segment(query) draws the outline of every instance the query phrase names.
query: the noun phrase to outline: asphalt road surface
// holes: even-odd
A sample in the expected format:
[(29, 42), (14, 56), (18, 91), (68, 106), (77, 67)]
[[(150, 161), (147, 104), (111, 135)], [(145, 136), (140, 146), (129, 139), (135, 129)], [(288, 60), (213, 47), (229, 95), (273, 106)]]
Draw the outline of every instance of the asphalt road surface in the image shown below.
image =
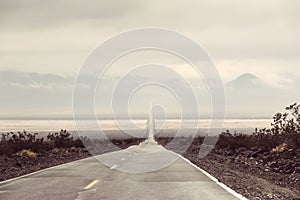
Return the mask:
[(156, 146), (143, 148), (136, 146), (131, 147), (125, 150), (113, 152), (92, 158), (85, 159), (50, 168), (39, 172), (0, 183), (0, 199), (3, 200), (68, 200), (120, 199), (124, 200), (141, 199), (149, 199), (153, 200), (160, 199), (166, 200), (171, 199), (182, 199), (225, 200), (242, 199), (242, 197), (232, 191), (224, 189), (217, 181), (210, 177), (203, 171), (194, 166), (186, 160), (174, 153), (156, 144)]

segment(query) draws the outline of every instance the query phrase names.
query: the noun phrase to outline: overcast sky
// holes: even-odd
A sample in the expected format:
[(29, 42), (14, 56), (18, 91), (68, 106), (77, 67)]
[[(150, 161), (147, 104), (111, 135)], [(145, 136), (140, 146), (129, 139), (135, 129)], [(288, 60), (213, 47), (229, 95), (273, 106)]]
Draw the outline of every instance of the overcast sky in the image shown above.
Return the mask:
[[(0, 90), (1, 94), (0, 117), (35, 117), (39, 116), (48, 117), (70, 116), (72, 112), (72, 89), (75, 76), (82, 63), (91, 51), (99, 44), (108, 38), (121, 32), (140, 27), (158, 27), (172, 29), (188, 36), (205, 48), (215, 64), (224, 82), (227, 83), (238, 78), (241, 74), (250, 73), (256, 76), (257, 81), (248, 76), (241, 78), (250, 80), (253, 86), (235, 87), (234, 83), (226, 85), (227, 111), (229, 117), (269, 117), (274, 113), (283, 109), (287, 104), (299, 101), (300, 95), (296, 92), (299, 88), (300, 78), (300, 11), (300, 2), (296, 0), (266, 0), (262, 1), (214, 0), (205, 1), (193, 0), (182, 1), (172, 0), (146, 0), (142, 1), (134, 0), (87, 1), (79, 0), (49, 1), (27, 0), (0, 0)], [(194, 71), (176, 59), (163, 54), (158, 55), (152, 52), (125, 59), (119, 65), (135, 64), (136, 59), (138, 64), (145, 59), (160, 59), (172, 66), (182, 73), (189, 77), (192, 83)], [(142, 95), (134, 100), (137, 107), (139, 101), (144, 103)], [(115, 77), (110, 80), (122, 75), (122, 71), (115, 70)], [(195, 87), (202, 91), (201, 83), (196, 83)], [(208, 99), (207, 95), (199, 94), (199, 98)], [(99, 105), (99, 109), (105, 112), (110, 112), (104, 108)], [(241, 95), (241, 91), (247, 90), (247, 94)], [(99, 98), (107, 93), (100, 92)], [(168, 112), (174, 112), (170, 106)], [(209, 102), (205, 100), (203, 107)], [(157, 96), (162, 96), (158, 91)], [(168, 104), (166, 100), (163, 104)]]

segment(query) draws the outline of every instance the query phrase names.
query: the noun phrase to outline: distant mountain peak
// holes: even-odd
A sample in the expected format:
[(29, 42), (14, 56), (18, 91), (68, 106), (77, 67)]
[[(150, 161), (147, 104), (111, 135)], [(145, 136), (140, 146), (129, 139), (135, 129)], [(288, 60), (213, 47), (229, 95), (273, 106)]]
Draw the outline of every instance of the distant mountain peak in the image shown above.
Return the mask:
[(235, 79), (227, 83), (227, 85), (233, 88), (243, 88), (256, 87), (259, 82), (260, 82), (258, 77), (251, 73), (244, 73)]
[(242, 79), (254, 80), (259, 78), (258, 77), (251, 73), (245, 73), (241, 75), (235, 80)]

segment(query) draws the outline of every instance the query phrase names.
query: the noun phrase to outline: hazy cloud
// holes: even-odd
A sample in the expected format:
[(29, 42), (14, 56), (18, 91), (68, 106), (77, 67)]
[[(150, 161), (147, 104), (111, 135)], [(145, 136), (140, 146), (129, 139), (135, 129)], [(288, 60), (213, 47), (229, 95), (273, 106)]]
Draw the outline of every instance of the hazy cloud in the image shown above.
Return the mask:
[(115, 0), (109, 1), (97, 1), (93, 0), (89, 1), (77, 0), (66, 0), (64, 1), (56, 0), (49, 2), (43, 2), (35, 0), (17, 0), (15, 1), (1, 1), (0, 6), (0, 13), (1, 18), (0, 22), (4, 27), (22, 29), (42, 28), (46, 29), (58, 27), (72, 23), (77, 20), (96, 20), (103, 21), (121, 17), (127, 13), (139, 8), (140, 2), (132, 0), (120, 1)]
[[(32, 73), (13, 71), (0, 71), (0, 84), (1, 102), (0, 106), (1, 112), (0, 117), (32, 117), (36, 116), (47, 117), (72, 117), (72, 99), (73, 83), (76, 76), (64, 76), (53, 74), (48, 74)], [(261, 79), (253, 74), (244, 74), (225, 84), (228, 117), (271, 117), (275, 112), (289, 104), (300, 98), (297, 87), (285, 88), (276, 88), (269, 85)], [(151, 82), (153, 75), (149, 73), (144, 75), (138, 74), (129, 74), (123, 81), (119, 82), (121, 77), (108, 75), (104, 77), (101, 81), (96, 93), (96, 110), (100, 116), (111, 116), (111, 99), (114, 94), (118, 81), (121, 85), (121, 93), (126, 88), (130, 89), (134, 88), (142, 82)], [(132, 99), (114, 98), (115, 103), (119, 104), (129, 101), (132, 114), (139, 114), (148, 109), (148, 103), (150, 98), (155, 103), (162, 105), (170, 113), (177, 113), (178, 109), (175, 96), (164, 88), (160, 86), (150, 84), (149, 86), (145, 86), (138, 90), (133, 94)], [(195, 91), (200, 103), (201, 112), (203, 116), (208, 116), (211, 111), (208, 105), (210, 105), (210, 99), (209, 94), (205, 87), (199, 87), (199, 80), (191, 78), (190, 82)], [(190, 97), (187, 85), (181, 83), (178, 78), (161, 74), (154, 79), (166, 85), (171, 85), (174, 91), (180, 92), (184, 99), (188, 102)], [(82, 81), (83, 87), (79, 88), (83, 96), (87, 90), (95, 91), (89, 81), (92, 77), (85, 77)], [(300, 84), (300, 78), (296, 76), (292, 79), (294, 84)], [(124, 95), (119, 93), (116, 97)]]
[[(2, 0), (0, 4), (0, 67), (1, 117), (25, 115), (56, 116), (69, 115), (73, 112), (71, 107), (73, 82), (77, 71), (89, 52), (97, 45), (113, 35), (132, 28), (151, 26), (172, 29), (185, 34), (203, 46), (207, 51), (216, 65), (224, 82), (232, 82), (226, 85), (226, 94), (228, 101), (228, 108), (230, 115), (243, 111), (242, 115), (251, 115), (257, 113), (268, 115), (294, 101), (299, 100), (298, 90), (300, 82), (300, 43), (299, 8), (300, 2), (296, 0), (273, 0), (257, 1), (217, 0), (203, 1), (155, 0), (95, 1), (72, 0), (58, 1), (18, 0), (14, 1)], [(122, 74), (121, 66), (140, 64), (147, 54), (132, 55), (129, 60), (123, 60), (116, 68), (115, 73), (103, 78), (107, 88), (98, 96), (109, 94), (110, 88)], [(189, 69), (181, 61), (174, 59), (169, 65), (182, 72), (198, 90), (200, 100), (208, 98), (204, 84), (199, 82), (199, 78), (194, 77), (195, 71)], [(161, 80), (166, 79), (176, 87), (183, 86), (166, 74), (156, 74)], [(83, 77), (81, 85), (83, 90), (91, 87), (91, 80), (96, 77)], [(244, 77), (236, 78), (247, 72), (253, 74), (258, 78), (253, 82)], [(154, 59), (150, 57), (150, 61), (165, 62), (165, 55), (158, 56)], [(131, 84), (146, 77), (138, 75), (133, 75)], [(242, 87), (239, 80), (244, 80), (247, 84)], [(153, 94), (149, 90), (146, 95)], [(150, 77), (156, 73), (149, 73)]]
[(30, 89), (28, 88), (37, 89), (56, 89), (73, 86), (72, 85), (73, 83), (71, 77), (67, 77), (53, 74), (42, 74), (34, 72), (29, 73), (17, 71), (0, 71), (0, 87), (8, 87), (25, 88)]

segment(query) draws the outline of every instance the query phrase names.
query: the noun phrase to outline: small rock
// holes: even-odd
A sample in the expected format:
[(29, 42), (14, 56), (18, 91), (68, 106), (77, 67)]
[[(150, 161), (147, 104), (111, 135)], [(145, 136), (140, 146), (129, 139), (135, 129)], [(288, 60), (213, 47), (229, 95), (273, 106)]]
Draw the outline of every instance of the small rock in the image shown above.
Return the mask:
[(227, 152), (226, 155), (229, 156), (233, 156), (235, 154), (234, 151), (231, 150)]

